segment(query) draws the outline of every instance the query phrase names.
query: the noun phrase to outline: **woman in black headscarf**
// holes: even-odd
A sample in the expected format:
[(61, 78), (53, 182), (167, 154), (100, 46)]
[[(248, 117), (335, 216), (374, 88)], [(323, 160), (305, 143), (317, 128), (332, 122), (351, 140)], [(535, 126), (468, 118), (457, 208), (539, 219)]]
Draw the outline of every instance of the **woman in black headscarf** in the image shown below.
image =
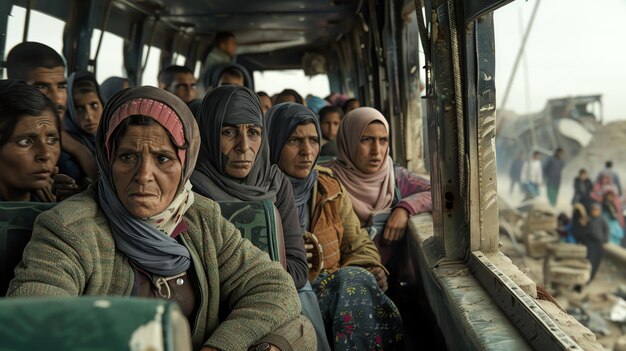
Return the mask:
[(333, 332), (332, 342), (335, 350), (399, 349), (403, 343), (403, 328), (399, 311), (392, 301), (384, 293), (387, 287), (386, 270), (381, 262), (378, 250), (366, 231), (360, 227), (360, 222), (354, 210), (349, 196), (330, 169), (315, 165), (320, 152), (321, 131), (317, 116), (308, 108), (296, 103), (283, 103), (270, 108), (266, 116), (271, 162), (278, 165), (292, 183), (301, 226), (315, 235), (322, 248), (322, 269), (319, 276), (309, 275), (326, 325)]
[(263, 115), (259, 99), (254, 91), (241, 86), (227, 85), (215, 89), (205, 96), (196, 116), (201, 134), (201, 143), (197, 165), (191, 179), (194, 189), (201, 194), (217, 201), (255, 201), (272, 199), (281, 216), (287, 262), (286, 267), (299, 291), (304, 314), (312, 320), (318, 334), (318, 346), (325, 338), (320, 336), (323, 332), (323, 326), (319, 329), (315, 319), (322, 322), (316, 298), (307, 281), (308, 269), (302, 230), (299, 223), (298, 212), (295, 206), (292, 188), (290, 183), (277, 166), (270, 163), (268, 142), (263, 127)]
[(272, 199), (281, 216), (285, 238), (285, 245), (287, 260), (287, 269), (294, 281), (297, 288), (304, 286), (307, 280), (308, 271), (302, 231), (299, 224), (297, 210), (294, 205), (293, 192), (289, 181), (277, 167), (269, 162), (269, 146), (263, 130), (262, 113), (259, 100), (254, 92), (241, 86), (223, 86), (213, 90), (204, 98), (197, 115), (197, 119), (200, 131), (201, 142), (197, 165), (191, 177), (191, 181), (196, 191), (216, 201), (253, 201)]
[[(216, 203), (192, 192), (189, 179), (196, 163), (200, 141), (197, 125), (188, 107), (174, 95), (154, 87), (147, 86), (124, 90), (114, 95), (106, 107), (97, 134), (97, 160), (100, 177), (84, 192), (68, 199), (38, 217), (34, 226), (32, 236), (8, 289), (7, 296), (45, 296), (114, 295), (159, 298), (176, 301), (190, 322), (194, 349), (211, 350), (243, 350), (260, 343), (259, 339), (288, 322), (296, 322), (294, 327), (305, 327), (307, 323), (299, 323), (299, 303), (289, 277), (279, 265), (241, 236), (234, 226), (223, 218)], [(222, 323), (219, 318), (223, 301), (228, 301), (227, 320)]]

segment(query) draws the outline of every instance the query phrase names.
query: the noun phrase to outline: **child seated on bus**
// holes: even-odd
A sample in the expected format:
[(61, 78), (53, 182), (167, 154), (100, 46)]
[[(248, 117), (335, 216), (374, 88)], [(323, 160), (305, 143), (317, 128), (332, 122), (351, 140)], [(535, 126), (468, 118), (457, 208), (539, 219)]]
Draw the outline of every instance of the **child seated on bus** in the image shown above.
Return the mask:
[(320, 156), (328, 156), (333, 157), (337, 156), (337, 150), (336, 141), (335, 141), (340, 122), (343, 117), (343, 112), (340, 107), (332, 106), (326, 106), (318, 112), (322, 137), (321, 144)]

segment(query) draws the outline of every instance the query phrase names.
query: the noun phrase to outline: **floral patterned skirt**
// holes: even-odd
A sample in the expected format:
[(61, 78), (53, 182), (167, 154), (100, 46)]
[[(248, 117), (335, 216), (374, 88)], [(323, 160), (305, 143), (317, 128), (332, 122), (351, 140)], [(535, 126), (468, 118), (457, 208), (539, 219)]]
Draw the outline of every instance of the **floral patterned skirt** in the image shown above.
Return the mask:
[(374, 276), (365, 269), (358, 267), (344, 267), (332, 273), (322, 272), (313, 283), (313, 289), (316, 293), (323, 319), (327, 329), (333, 328), (326, 334), (333, 337), (334, 351), (347, 350), (402, 350), (404, 346), (404, 334), (402, 320), (399, 311), (392, 301), (380, 290)]

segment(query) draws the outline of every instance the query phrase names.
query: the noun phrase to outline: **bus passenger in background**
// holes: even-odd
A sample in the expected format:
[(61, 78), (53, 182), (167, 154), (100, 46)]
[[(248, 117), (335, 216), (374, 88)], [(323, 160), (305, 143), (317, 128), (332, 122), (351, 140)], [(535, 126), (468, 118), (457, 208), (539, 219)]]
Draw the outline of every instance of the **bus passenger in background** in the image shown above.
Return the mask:
[(216, 86), (229, 85), (235, 85), (244, 86), (244, 76), (243, 72), (239, 69), (235, 67), (231, 66), (227, 66), (220, 72)]
[(237, 48), (237, 43), (235, 35), (233, 33), (225, 31), (221, 31), (216, 33), (214, 41), (214, 46), (207, 56), (206, 60), (202, 66), (202, 70), (199, 78), (201, 83), (206, 83), (203, 87), (206, 92), (210, 87), (206, 84), (209, 83), (214, 72), (213, 71), (216, 66), (233, 62)]
[(257, 91), (257, 96), (259, 97), (261, 104), (263, 115), (265, 116), (268, 110), (273, 106), (272, 101), (270, 97), (267, 93), (263, 91), (259, 91), (258, 93)]
[[(62, 57), (51, 48), (43, 44), (35, 42), (22, 42), (11, 49), (6, 60), (8, 78), (22, 80), (43, 92), (54, 103), (55, 111), (63, 123), (67, 106), (67, 82), (65, 74), (65, 63)], [(81, 171), (93, 180), (97, 175), (96, 163), (89, 149), (77, 141), (68, 133), (62, 130), (62, 152), (58, 164), (60, 174), (71, 174)]]
[(360, 102), (358, 99), (354, 98), (351, 98), (347, 100), (342, 104), (342, 109), (344, 113), (345, 114), (357, 108), (361, 107)]
[(303, 105), (304, 103), (302, 96), (294, 90), (292, 89), (284, 89), (282, 92), (277, 95), (275, 104), (277, 104), (285, 102), (290, 102), (297, 103)]
[(103, 81), (100, 85), (100, 89), (101, 95), (105, 102), (109, 100), (111, 96), (119, 91), (130, 87), (130, 83), (128, 79), (121, 77), (112, 76)]
[(328, 101), (317, 96), (312, 95), (308, 95), (305, 100), (306, 104), (306, 108), (307, 107), (311, 110), (317, 115), (321, 109), (329, 105)]
[(197, 98), (197, 82), (191, 70), (184, 66), (171, 65), (165, 68), (158, 73), (158, 84), (161, 89), (171, 92), (180, 98), (183, 102), (188, 103)]
[[(76, 140), (86, 147), (94, 158), (97, 150), (95, 141), (96, 133), (102, 114), (104, 106), (104, 101), (100, 94), (98, 84), (92, 73), (85, 71), (82, 71), (71, 74), (68, 80), (68, 91), (67, 116), (64, 121), (65, 130)], [(82, 172), (77, 172), (73, 173), (65, 173), (83, 187), (87, 185), (91, 180)]]
[(412, 173), (400, 166), (395, 166), (389, 154), (389, 126), (384, 116), (374, 108), (362, 107), (352, 111), (345, 116), (340, 125), (337, 136), (338, 158), (327, 163), (349, 194), (355, 211), (362, 227), (366, 227), (370, 236), (377, 245), (383, 263), (390, 272), (390, 290), (399, 288), (401, 281), (411, 284), (415, 283), (415, 273), (411, 261), (404, 251), (407, 247), (405, 233), (410, 215), (432, 211), (431, 188), (429, 181)]
[[(198, 127), (189, 109), (180, 99), (155, 87), (144, 86), (122, 91), (113, 96), (107, 105), (97, 136), (97, 159), (100, 177), (88, 190), (63, 202), (38, 217), (33, 228), (32, 236), (8, 289), (7, 296), (78, 296), (83, 295), (106, 296), (115, 295), (165, 299), (177, 302), (191, 324), (193, 350), (245, 350), (264, 341), (264, 336), (270, 334), (266, 342), (288, 339), (293, 333), (279, 333), (281, 326), (287, 330), (312, 331), (310, 323), (299, 316), (300, 304), (290, 278), (278, 263), (271, 262), (267, 255), (242, 238), (236, 228), (222, 217), (217, 203), (192, 192), (189, 180), (197, 159), (200, 142)], [(219, 320), (220, 301), (229, 306), (225, 323)], [(302, 348), (310, 350), (315, 341), (312, 337)], [(161, 289), (161, 283), (166, 284), (168, 289)], [(292, 342), (306, 337), (293, 337)]]
[(353, 209), (350, 198), (330, 169), (316, 165), (320, 147), (320, 128), (317, 116), (312, 111), (301, 105), (293, 103), (284, 103), (272, 107), (266, 116), (271, 162), (277, 165), (288, 177), (292, 184), (301, 227), (304, 231), (313, 233), (322, 248), (322, 269), (318, 276), (310, 271), (309, 276), (318, 299), (325, 325), (333, 332), (331, 340), (335, 350), (355, 350), (400, 349), (403, 345), (403, 326), (399, 311), (392, 301), (383, 293), (387, 288), (387, 274), (375, 245), (361, 226), (359, 219)]
[(0, 201), (17, 201), (50, 202), (56, 201), (51, 189), (52, 179), (61, 151), (60, 139), (61, 129), (61, 123), (53, 104), (41, 91), (23, 82), (15, 80), (0, 80)]
[(313, 321), (318, 337), (318, 346), (326, 340), (322, 320), (316, 298), (308, 281), (308, 269), (302, 229), (300, 227), (291, 184), (277, 166), (270, 163), (270, 153), (268, 141), (265, 133), (260, 101), (254, 91), (244, 87), (232, 85), (227, 85), (216, 88), (206, 95), (196, 116), (200, 131), (201, 143), (198, 161), (191, 179), (194, 189), (201, 194), (217, 201), (257, 201), (271, 199), (279, 212), (283, 228), (287, 270), (290, 274), (303, 304), (303, 314)]
[(337, 132), (342, 118), (343, 118), (343, 112), (341, 108), (334, 106), (329, 106), (322, 108), (319, 112), (319, 117), (322, 136), (320, 156), (336, 157), (338, 153), (336, 141)]

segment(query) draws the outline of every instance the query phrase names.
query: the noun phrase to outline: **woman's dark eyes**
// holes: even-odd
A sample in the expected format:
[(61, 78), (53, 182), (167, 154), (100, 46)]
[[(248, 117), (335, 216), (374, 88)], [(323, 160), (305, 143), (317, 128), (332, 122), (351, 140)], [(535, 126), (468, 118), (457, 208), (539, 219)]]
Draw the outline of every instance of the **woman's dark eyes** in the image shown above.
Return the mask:
[(162, 155), (158, 157), (158, 161), (161, 163), (165, 163), (171, 160), (172, 159), (168, 156)]
[(248, 135), (251, 136), (260, 136), (261, 134), (262, 133), (258, 130), (254, 129), (251, 129), (248, 131)]
[(222, 133), (223, 136), (232, 137), (236, 135), (238, 133), (234, 130), (230, 129), (225, 129), (227, 130), (223, 130)]
[(135, 155), (131, 154), (121, 154), (120, 156), (119, 154), (119, 159), (125, 162), (129, 162), (134, 160), (136, 158)]
[(24, 147), (28, 146), (32, 144), (32, 140), (28, 138), (24, 138), (24, 139), (17, 140), (16, 144), (17, 143), (20, 146)]

